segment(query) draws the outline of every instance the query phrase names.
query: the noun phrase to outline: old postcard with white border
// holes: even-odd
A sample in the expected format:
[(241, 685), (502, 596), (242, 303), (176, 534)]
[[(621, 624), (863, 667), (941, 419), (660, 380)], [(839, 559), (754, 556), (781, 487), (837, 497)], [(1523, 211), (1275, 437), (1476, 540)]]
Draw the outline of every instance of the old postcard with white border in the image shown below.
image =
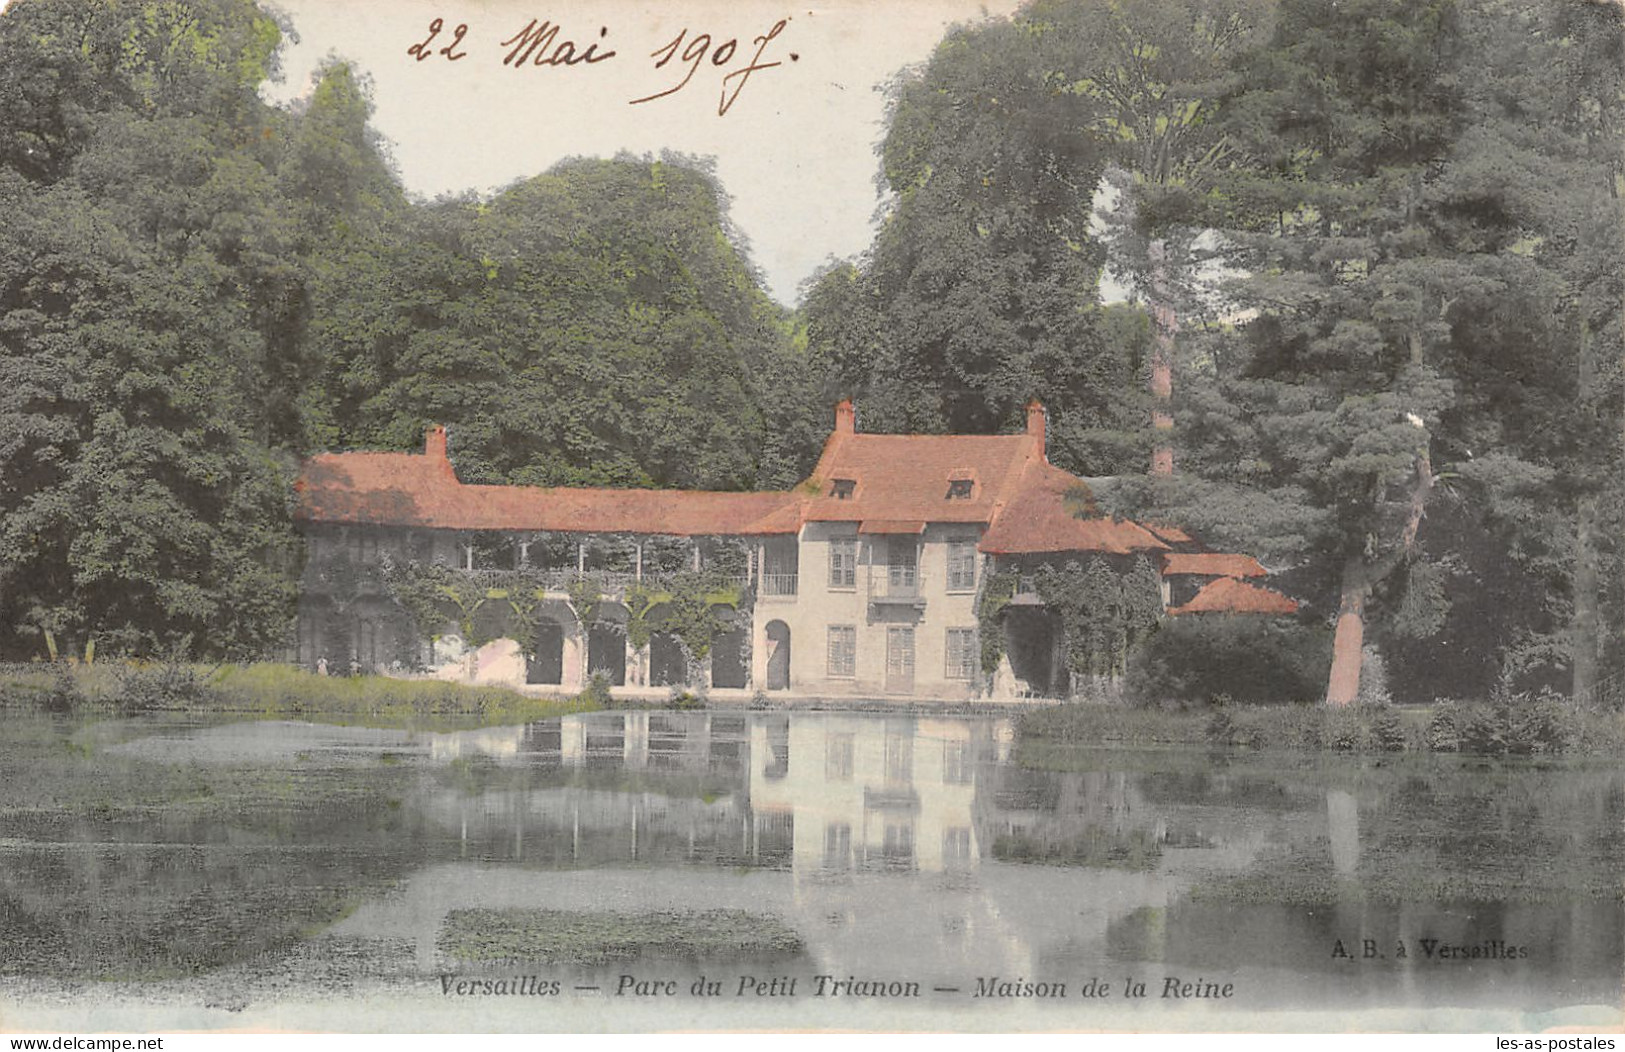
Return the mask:
[(1625, 34), (1618, 5), (1577, 0), (842, 0), (810, 5), (764, 0), (11, 0), (0, 15), (0, 1028), (10, 1032), (323, 1031), (1618, 1031), (1625, 985), (1625, 490), (1621, 486)]

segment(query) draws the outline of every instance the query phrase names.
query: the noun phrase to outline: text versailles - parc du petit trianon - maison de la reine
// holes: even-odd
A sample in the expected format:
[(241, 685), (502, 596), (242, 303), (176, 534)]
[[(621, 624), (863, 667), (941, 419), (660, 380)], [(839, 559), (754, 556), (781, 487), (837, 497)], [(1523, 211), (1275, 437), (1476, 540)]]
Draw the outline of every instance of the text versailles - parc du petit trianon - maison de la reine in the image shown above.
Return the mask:
[[(299, 615), (299, 661), (311, 667), (412, 672), (568, 694), (599, 673), (620, 693), (664, 695), (674, 684), (748, 696), (757, 690), (823, 697), (1007, 698), (1062, 693), (1068, 682), (1061, 629), (1029, 582), (1039, 564), (1099, 558), (1123, 574), (1143, 558), (1159, 574), (1166, 613), (1287, 614), (1295, 602), (1249, 580), (1266, 572), (1251, 556), (1203, 551), (1183, 530), (1100, 516), (1083, 480), (1047, 462), (1045, 410), (1032, 403), (1025, 432), (1003, 436), (859, 434), (852, 405), (843, 401), (811, 479), (787, 492), (717, 492), (461, 484), (453, 470), (445, 428), (429, 429), (423, 453), (354, 452), (317, 455), (304, 464), (297, 512), (310, 554)], [(701, 661), (661, 627), (666, 585), (679, 579), (704, 587), (721, 628)], [(978, 622), (980, 591), (995, 573), (1017, 582), (1001, 613), (1006, 652), (991, 675), (982, 669)], [(401, 567), (434, 567), (451, 601), (413, 616), (397, 595)]]

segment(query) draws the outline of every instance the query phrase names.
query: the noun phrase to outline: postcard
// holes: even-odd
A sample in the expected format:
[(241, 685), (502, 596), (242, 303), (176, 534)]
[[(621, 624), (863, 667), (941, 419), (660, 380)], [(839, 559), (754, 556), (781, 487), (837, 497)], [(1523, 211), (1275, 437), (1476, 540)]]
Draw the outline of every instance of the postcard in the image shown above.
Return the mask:
[(12, 1), (0, 13), (0, 742), (0, 1028), (13, 1033), (791, 1031), (1569, 1031), (1585, 1042), (1625, 1025), (1625, 599), (1621, 522), (1620, 9), (1580, 0), (1030, 0), (673, 0)]

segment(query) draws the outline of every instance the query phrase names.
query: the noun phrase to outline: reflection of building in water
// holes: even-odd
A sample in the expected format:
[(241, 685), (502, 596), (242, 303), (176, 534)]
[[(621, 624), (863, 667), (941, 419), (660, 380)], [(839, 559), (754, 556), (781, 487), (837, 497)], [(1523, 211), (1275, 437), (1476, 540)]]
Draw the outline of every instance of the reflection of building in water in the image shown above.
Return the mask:
[[(1158, 788), (1165, 802), (1149, 801), (1133, 776), (1121, 772), (1041, 773), (1010, 766), (1008, 721), (851, 714), (751, 714), (628, 712), (583, 714), (524, 728), (522, 742), (482, 768), (453, 765), (449, 786), (428, 803), (438, 825), (456, 830), (459, 858), (597, 870), (593, 880), (618, 879), (626, 866), (695, 865), (788, 873), (769, 906), (801, 932), (818, 967), (960, 977), (989, 970), (1023, 974), (1100, 954), (1113, 945), (1156, 954), (1163, 913), (1207, 856), (1252, 857), (1260, 832), (1205, 822), (1201, 834), (1178, 815), (1183, 783)], [(684, 908), (705, 909), (729, 904), (721, 892)]]
[(974, 771), (977, 755), (985, 755), (992, 746), (992, 724), (899, 717), (830, 716), (817, 720), (763, 721), (754, 728), (752, 747), (767, 754), (770, 762), (751, 765), (751, 803), (794, 829), (794, 868), (797, 873), (838, 873), (854, 869), (876, 868), (938, 872), (972, 864), (978, 855), (973, 828)]

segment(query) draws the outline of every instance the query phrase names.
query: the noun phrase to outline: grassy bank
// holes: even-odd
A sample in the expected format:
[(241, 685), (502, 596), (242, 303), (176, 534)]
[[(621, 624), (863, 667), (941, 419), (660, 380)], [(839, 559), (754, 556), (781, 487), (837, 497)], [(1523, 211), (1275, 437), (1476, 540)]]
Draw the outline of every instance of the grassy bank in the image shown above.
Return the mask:
[(437, 946), (451, 959), (466, 963), (527, 961), (551, 964), (601, 965), (612, 962), (645, 959), (737, 959), (792, 956), (801, 952), (804, 944), (798, 934), (773, 915), (726, 909), (699, 911), (654, 911), (635, 913), (593, 913), (530, 909), (458, 909), (448, 913)]
[(371, 764), (336, 770), (313, 760), (266, 764), (199, 763), (192, 757), (130, 753), (99, 730), (110, 723), (95, 713), (51, 714), (11, 710), (0, 717), (0, 773), (6, 787), (0, 813), (0, 841), (7, 845), (0, 871), (0, 976), (37, 976), (103, 981), (147, 981), (179, 978), (284, 952), (368, 898), (391, 888), (422, 861), (422, 852), (403, 836), (402, 804), (420, 787), (420, 772), (407, 765)]
[(8, 666), (0, 670), (0, 706), (33, 710), (134, 715), (163, 712), (443, 729), (528, 722), (599, 707), (598, 700), (586, 695), (565, 699), (540, 698), (505, 688), (375, 676), (321, 676), (284, 664), (218, 665), (117, 663)]
[(1374, 705), (1337, 708), (1316, 705), (1238, 706), (1173, 711), (1098, 703), (1077, 703), (1032, 711), (1019, 718), (1019, 734), (1023, 747), (1199, 745), (1220, 748), (1281, 749), (1359, 753), (1402, 752), (1495, 755), (1535, 755), (1560, 754), (1617, 756), (1625, 752), (1625, 713), (1588, 710), (1551, 696), (1474, 704), (1447, 702), (1419, 708)]

